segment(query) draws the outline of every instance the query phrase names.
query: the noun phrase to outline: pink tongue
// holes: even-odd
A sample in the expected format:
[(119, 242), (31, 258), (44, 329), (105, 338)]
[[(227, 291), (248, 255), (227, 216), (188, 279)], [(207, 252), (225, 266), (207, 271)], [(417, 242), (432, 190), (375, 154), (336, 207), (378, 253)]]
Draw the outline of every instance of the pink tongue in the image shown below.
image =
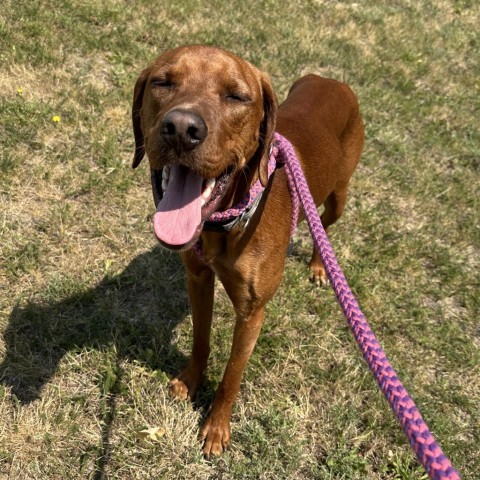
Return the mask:
[(203, 178), (184, 166), (171, 166), (169, 182), (162, 199), (158, 205), (153, 220), (155, 234), (159, 240), (169, 245), (182, 246), (191, 240), (201, 222), (201, 194)]

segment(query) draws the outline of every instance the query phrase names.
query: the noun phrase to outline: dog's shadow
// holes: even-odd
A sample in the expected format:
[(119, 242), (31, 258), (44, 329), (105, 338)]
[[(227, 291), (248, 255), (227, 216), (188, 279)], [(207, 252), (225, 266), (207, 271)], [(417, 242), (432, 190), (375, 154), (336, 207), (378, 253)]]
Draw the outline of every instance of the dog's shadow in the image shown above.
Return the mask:
[[(91, 348), (102, 350), (115, 346), (118, 358), (135, 359), (143, 362), (152, 369), (160, 369), (170, 375), (177, 373), (185, 363), (185, 357), (172, 343), (173, 330), (186, 316), (189, 309), (182, 264), (178, 256), (155, 247), (152, 251), (140, 255), (131, 262), (122, 273), (112, 277), (106, 276), (96, 287), (68, 295), (68, 291), (79, 291), (78, 285), (68, 280), (50, 282), (49, 291), (44, 296), (46, 300), (14, 307), (4, 334), (6, 352), (0, 367), (0, 381), (11, 388), (12, 392), (21, 403), (28, 403), (40, 397), (42, 388), (54, 375), (63, 356), (68, 352)], [(63, 298), (57, 302), (49, 300), (57, 294)]]

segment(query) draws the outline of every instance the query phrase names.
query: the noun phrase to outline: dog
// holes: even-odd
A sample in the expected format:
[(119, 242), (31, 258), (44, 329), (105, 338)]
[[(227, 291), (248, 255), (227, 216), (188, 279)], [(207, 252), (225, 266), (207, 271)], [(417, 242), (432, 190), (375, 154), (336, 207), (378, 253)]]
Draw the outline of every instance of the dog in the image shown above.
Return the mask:
[[(290, 238), (292, 207), (285, 171), (279, 167), (269, 179), (268, 172), (269, 153), (275, 130), (287, 138), (293, 145), (317, 206), (325, 206), (321, 219), (326, 229), (341, 216), (345, 206), (349, 181), (359, 161), (364, 141), (364, 128), (356, 97), (346, 84), (312, 74), (304, 76), (295, 82), (280, 107), (268, 76), (246, 61), (220, 48), (194, 45), (176, 48), (163, 53), (141, 73), (135, 85), (132, 112), (135, 149), (132, 167), (136, 169), (144, 156), (148, 157), (157, 209), (153, 219), (155, 233), (163, 247), (179, 251), (186, 269), (187, 287), (192, 311), (194, 336), (191, 356), (187, 365), (169, 384), (170, 394), (179, 399), (194, 398), (203, 378), (209, 356), (215, 277), (219, 278), (234, 307), (236, 317), (230, 358), (200, 433), (205, 456), (221, 454), (230, 443), (230, 415), (239, 390), (244, 369), (257, 341), (263, 320), (265, 305), (274, 295), (280, 283)], [(224, 211), (241, 201), (257, 180), (266, 188), (257, 209), (246, 226), (240, 223), (229, 231), (206, 231), (205, 222), (215, 211)], [(327, 276), (315, 247), (309, 264), (314, 282), (327, 283)], [(201, 257), (192, 247), (201, 242)]]

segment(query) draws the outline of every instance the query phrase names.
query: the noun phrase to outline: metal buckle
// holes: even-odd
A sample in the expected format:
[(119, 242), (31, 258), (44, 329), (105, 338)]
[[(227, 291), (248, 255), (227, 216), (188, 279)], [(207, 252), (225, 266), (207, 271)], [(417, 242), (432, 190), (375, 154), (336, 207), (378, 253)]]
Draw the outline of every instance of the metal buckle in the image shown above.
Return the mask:
[(238, 226), (239, 228), (246, 229), (251, 219), (255, 213), (263, 195), (263, 192), (261, 192), (250, 206), (236, 218), (229, 223), (223, 225), (223, 228), (227, 231), (231, 231), (233, 228)]

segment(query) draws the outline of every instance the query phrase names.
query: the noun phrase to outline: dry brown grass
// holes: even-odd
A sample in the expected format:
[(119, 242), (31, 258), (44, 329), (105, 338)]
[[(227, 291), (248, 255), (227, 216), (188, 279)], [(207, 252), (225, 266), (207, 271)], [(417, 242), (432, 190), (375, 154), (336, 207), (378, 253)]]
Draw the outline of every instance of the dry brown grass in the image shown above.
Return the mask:
[[(367, 143), (360, 168), (354, 178), (347, 212), (332, 233), (333, 246), (366, 314), (401, 377), (448, 455), (467, 480), (479, 477), (480, 412), (478, 301), (479, 222), (479, 144), (477, 113), (479, 106), (478, 5), (468, 1), (374, 3), (313, 1), (279, 6), (273, 3), (172, 2), (162, 8), (142, 0), (127, 2), (7, 0), (0, 13), (0, 344), (0, 477), (14, 479), (282, 478), (356, 479), (418, 479), (425, 475), (412, 456), (401, 431), (364, 364), (330, 291), (318, 291), (310, 285), (305, 264), (311, 247), (304, 225), (300, 230), (278, 294), (270, 304), (263, 332), (247, 370), (233, 419), (233, 447), (223, 458), (203, 460), (196, 436), (228, 354), (233, 312), (220, 285), (216, 292), (214, 347), (208, 376), (196, 404), (173, 402), (166, 394), (166, 381), (186, 360), (192, 335), (180, 261), (174, 255), (159, 251), (151, 232), (152, 203), (146, 165), (133, 174), (129, 169), (133, 144), (129, 121), (131, 89), (138, 71), (161, 49), (184, 43), (214, 43), (234, 51), (270, 73), (280, 99), (297, 76), (312, 71), (348, 81), (358, 94), (367, 126)], [(157, 426), (163, 434), (153, 441), (139, 438), (138, 431)]]

